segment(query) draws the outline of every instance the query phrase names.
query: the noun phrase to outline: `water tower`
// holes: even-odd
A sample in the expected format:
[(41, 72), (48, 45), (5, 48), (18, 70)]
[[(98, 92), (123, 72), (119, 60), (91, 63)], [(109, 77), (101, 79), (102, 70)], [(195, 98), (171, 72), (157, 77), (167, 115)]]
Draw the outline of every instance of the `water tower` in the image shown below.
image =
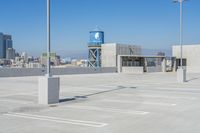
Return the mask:
[(104, 32), (97, 27), (96, 28), (96, 29), (92, 31), (90, 31), (90, 40), (88, 44), (88, 66), (91, 67), (101, 67), (101, 45), (104, 44)]

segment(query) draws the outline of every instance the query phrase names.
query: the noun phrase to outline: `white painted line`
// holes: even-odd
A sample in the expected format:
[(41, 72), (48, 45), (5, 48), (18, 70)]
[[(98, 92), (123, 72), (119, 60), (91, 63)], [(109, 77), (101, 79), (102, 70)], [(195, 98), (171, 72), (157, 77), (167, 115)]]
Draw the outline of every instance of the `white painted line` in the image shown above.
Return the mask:
[[(188, 89), (186, 90), (182, 88), (170, 87), (166, 88), (160, 87), (155, 87), (154, 89), (150, 89), (144, 88), (137, 89), (134, 91), (145, 92), (153, 92), (151, 91), (158, 93), (156, 92), (164, 93), (168, 93), (172, 94), (170, 93), (178, 94), (182, 93), (185, 94), (183, 93), (190, 94), (188, 93), (195, 94), (199, 94), (199, 92), (194, 92), (196, 91), (200, 91), (196, 89), (195, 90), (193, 89)], [(192, 87), (187, 87), (190, 88)]]
[(134, 97), (144, 97), (155, 98), (159, 98), (172, 99), (180, 99), (191, 100), (195, 100), (198, 98), (192, 97), (182, 97), (178, 96), (178, 97), (169, 96), (165, 96), (151, 95), (147, 95), (141, 94), (143, 95), (131, 94), (117, 94), (120, 96), (127, 96), (131, 97), (129, 96)]
[(164, 96), (150, 95), (144, 95), (142, 96), (149, 97), (161, 98), (172, 99), (181, 99), (190, 100), (194, 100), (198, 98), (192, 97), (183, 97), (177, 96), (179, 97), (168, 96)]
[(17, 93), (4, 95), (0, 95), (0, 98), (10, 97), (11, 96), (24, 95), (32, 96), (36, 96), (37, 93), (35, 92), (33, 93)]
[(167, 103), (155, 102), (148, 102), (140, 101), (142, 102), (137, 101), (123, 100), (115, 100), (109, 99), (105, 99), (100, 101), (107, 102), (119, 103), (126, 104), (135, 104), (133, 103), (144, 104), (154, 105), (165, 106), (176, 106), (176, 104)]
[(9, 114), (4, 114), (5, 116), (20, 117), (18, 118), (32, 119), (36, 120), (47, 121), (66, 124), (78, 125), (82, 126), (95, 127), (99, 128), (102, 127), (109, 125), (105, 123), (96, 122), (88, 121), (77, 120), (69, 119), (65, 119), (56, 117), (52, 117), (40, 115), (25, 114), (23, 113), (7, 113)]
[(26, 102), (28, 101), (25, 102), (17, 100), (4, 99), (0, 99), (0, 103), (1, 101), (4, 102), (16, 103), (21, 104), (33, 104), (35, 102)]
[(97, 111), (106, 112), (119, 113), (124, 114), (139, 115), (145, 115), (151, 113), (149, 112), (142, 111), (128, 110), (123, 109), (109, 108), (102, 107), (92, 106), (75, 106), (71, 105), (73, 106), (66, 106), (66, 108), (70, 108), (82, 110)]

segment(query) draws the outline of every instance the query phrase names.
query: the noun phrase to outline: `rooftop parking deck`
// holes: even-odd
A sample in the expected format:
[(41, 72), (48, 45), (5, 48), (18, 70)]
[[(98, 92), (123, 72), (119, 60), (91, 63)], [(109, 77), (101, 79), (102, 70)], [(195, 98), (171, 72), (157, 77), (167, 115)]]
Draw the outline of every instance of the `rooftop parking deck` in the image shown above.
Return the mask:
[(37, 104), (38, 81), (38, 77), (0, 78), (0, 133), (199, 133), (200, 129), (200, 78), (200, 74), (188, 74), (187, 78), (188, 82), (182, 84), (176, 83), (176, 73), (164, 73), (138, 74), (118, 74), (99, 74), (77, 75), (72, 75), (60, 76), (61, 83), (60, 94), (60, 103), (58, 104), (46, 106)]

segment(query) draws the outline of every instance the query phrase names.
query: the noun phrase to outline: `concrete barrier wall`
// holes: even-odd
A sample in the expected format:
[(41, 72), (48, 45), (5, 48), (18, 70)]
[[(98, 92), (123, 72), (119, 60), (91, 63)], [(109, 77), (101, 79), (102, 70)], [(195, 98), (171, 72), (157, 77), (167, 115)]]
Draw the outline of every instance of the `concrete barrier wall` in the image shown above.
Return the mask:
[(160, 66), (156, 67), (147, 67), (147, 71), (148, 73), (157, 72), (162, 72), (162, 67)]
[(143, 67), (122, 67), (122, 73), (131, 73), (138, 74), (142, 74), (144, 70), (143, 71)]
[[(143, 67), (122, 67), (122, 73), (131, 73), (140, 74), (144, 73)], [(162, 67), (160, 66), (156, 67), (147, 67), (147, 73), (158, 72), (162, 72)]]
[[(117, 72), (117, 68), (115, 67), (108, 67), (95, 69), (93, 68), (75, 67), (70, 67), (66, 68), (52, 68), (52, 71), (53, 75), (62, 75), (79, 74), (85, 74), (102, 73), (115, 73)], [(45, 75), (46, 71), (46, 69), (44, 68), (0, 68), (0, 77), (15, 77), (32, 76), (40, 76)]]

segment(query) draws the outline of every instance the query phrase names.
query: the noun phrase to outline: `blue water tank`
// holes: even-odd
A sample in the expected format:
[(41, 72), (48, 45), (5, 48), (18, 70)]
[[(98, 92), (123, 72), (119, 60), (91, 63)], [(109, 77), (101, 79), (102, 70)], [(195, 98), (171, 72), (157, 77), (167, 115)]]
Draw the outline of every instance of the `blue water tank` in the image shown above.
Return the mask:
[(104, 44), (104, 32), (102, 31), (98, 28), (94, 29), (96, 30), (90, 31), (90, 38), (89, 45), (93, 45), (91, 46), (95, 45), (93, 46), (98, 45)]

